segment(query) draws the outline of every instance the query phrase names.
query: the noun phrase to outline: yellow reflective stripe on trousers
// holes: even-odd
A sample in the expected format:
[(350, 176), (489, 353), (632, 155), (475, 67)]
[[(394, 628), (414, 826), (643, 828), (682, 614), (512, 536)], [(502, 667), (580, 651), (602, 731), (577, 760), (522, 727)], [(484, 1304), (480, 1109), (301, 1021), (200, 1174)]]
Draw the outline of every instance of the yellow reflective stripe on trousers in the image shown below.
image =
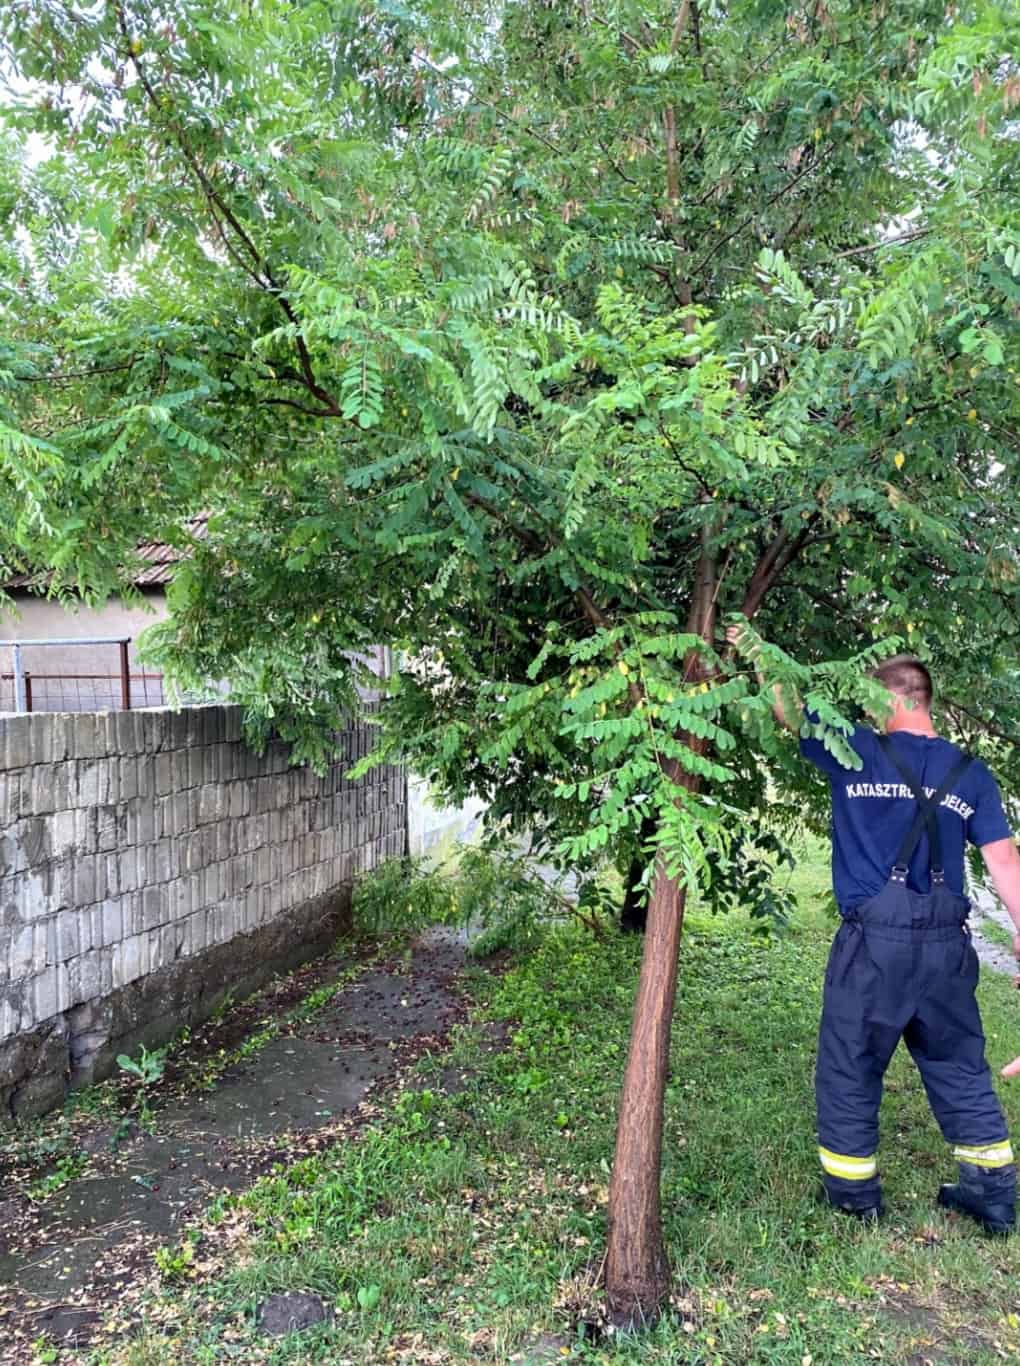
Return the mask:
[(979, 1146), (958, 1146), (953, 1148), (953, 1155), (957, 1160), (975, 1165), (992, 1168), (1010, 1165), (1014, 1160), (1013, 1151), (1008, 1140), (994, 1144)]
[(819, 1157), (824, 1170), (827, 1174), (849, 1180), (867, 1180), (877, 1174), (877, 1160), (875, 1156), (865, 1157), (852, 1156), (835, 1153), (819, 1145)]

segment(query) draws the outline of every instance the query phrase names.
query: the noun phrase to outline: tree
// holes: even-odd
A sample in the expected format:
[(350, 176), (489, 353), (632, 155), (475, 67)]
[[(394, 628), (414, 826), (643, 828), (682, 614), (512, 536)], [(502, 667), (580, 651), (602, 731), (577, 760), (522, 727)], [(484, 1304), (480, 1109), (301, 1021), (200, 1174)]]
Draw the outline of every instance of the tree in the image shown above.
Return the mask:
[[(949, 683), (943, 705), (952, 727), (1014, 779), (1015, 649), (1020, 232), (1016, 219), (1017, 18), (1008, 4), (859, 3), (497, 4), (231, 4), (194, 0), (165, 11), (125, 0), (83, 14), (63, 0), (9, 6), (0, 29), (28, 92), (8, 109), (6, 257), (22, 288), (9, 292), (2, 386), (4, 561), (52, 570), (52, 591), (106, 592), (121, 583), (138, 533), (188, 539), (186, 516), (208, 510), (209, 530), (171, 589), (175, 616), (156, 643), (182, 684), (229, 677), (256, 734), (272, 726), (294, 741), (296, 758), (321, 757), (353, 692), (350, 652), (386, 638), (410, 657), (385, 707), (380, 756), (400, 750), (455, 797), (475, 792), (509, 821), (541, 831), (575, 864), (643, 856), (649, 918), (611, 1182), (606, 1287), (618, 1322), (655, 1317), (669, 1290), (658, 1203), (664, 1085), (685, 895), (699, 882), (726, 898), (761, 876), (770, 840), (820, 811), (819, 787), (796, 766), (744, 664), (718, 649), (720, 616), (738, 611), (762, 628), (751, 647), (770, 679), (807, 697), (814, 729), (846, 762), (845, 710), (873, 695), (862, 670), (900, 643), (925, 654)], [(27, 130), (48, 136), (53, 154), (32, 166), (18, 151)]]

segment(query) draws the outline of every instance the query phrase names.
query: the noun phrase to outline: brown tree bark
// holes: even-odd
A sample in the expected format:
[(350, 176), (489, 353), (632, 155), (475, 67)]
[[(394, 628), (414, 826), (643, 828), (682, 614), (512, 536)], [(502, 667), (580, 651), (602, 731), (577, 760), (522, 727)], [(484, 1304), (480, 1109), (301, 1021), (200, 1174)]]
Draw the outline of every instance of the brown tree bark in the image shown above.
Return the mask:
[[(686, 889), (667, 873), (661, 853), (658, 858), (649, 901), (643, 957), (633, 1016), (628, 1057), (620, 1098), (615, 1152), (609, 1192), (605, 1285), (611, 1321), (627, 1329), (655, 1322), (668, 1296), (671, 1276), (661, 1229), (660, 1182), (665, 1091)], [(705, 523), (687, 627), (711, 643), (714, 635), (719, 578), (713, 545), (713, 527)], [(664, 771), (673, 784), (693, 792), (700, 788), (700, 779), (669, 758), (662, 761)], [(692, 651), (685, 663), (684, 680), (694, 684), (705, 677), (701, 656)], [(703, 751), (705, 743), (690, 736), (681, 736), (695, 752)]]
[(678, 969), (678, 957), (686, 892), (665, 872), (660, 855), (649, 900), (643, 961), (633, 1017), (629, 1054), (621, 1093), (615, 1155), (610, 1187), (605, 1278), (610, 1317), (617, 1326), (628, 1328), (654, 1323), (669, 1295), (671, 1275), (662, 1235), (660, 1200), (660, 1177), (665, 1088)]
[[(671, 1274), (662, 1234), (660, 1190), (664, 1104), (686, 890), (667, 874), (660, 855), (650, 893), (642, 963), (632, 1022), (629, 1053), (620, 1098), (615, 1154), (609, 1192), (605, 1285), (611, 1322), (622, 1329), (654, 1324), (670, 1294)], [(767, 592), (805, 546), (814, 518), (793, 538), (781, 530), (761, 557), (744, 594), (742, 608), (749, 620), (756, 614)], [(687, 629), (710, 642), (714, 640), (720, 576), (711, 545), (713, 530), (705, 525)], [(702, 786), (699, 778), (667, 760), (673, 783), (695, 793)], [(692, 652), (685, 666), (685, 681), (692, 683), (706, 678), (700, 657)], [(690, 735), (683, 738), (694, 751), (703, 752), (705, 745)]]

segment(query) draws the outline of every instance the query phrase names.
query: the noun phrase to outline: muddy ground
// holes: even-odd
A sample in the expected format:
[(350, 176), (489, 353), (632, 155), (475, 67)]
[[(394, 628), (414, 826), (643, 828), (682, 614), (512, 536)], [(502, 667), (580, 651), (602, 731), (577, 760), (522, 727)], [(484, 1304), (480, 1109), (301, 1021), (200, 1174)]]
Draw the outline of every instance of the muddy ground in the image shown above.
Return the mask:
[[(465, 945), (449, 935), (423, 936), (408, 950), (374, 958), (346, 947), (287, 976), (192, 1037), (169, 1062), (144, 1128), (129, 1116), (138, 1110), (129, 1078), (114, 1087), (120, 1115), (110, 1113), (108, 1086), (101, 1115), (82, 1109), (63, 1122), (51, 1118), (33, 1133), (9, 1137), (0, 1170), (0, 1332), (5, 1366), (32, 1361), (31, 1343), (42, 1335), (66, 1347), (86, 1348), (96, 1324), (151, 1269), (154, 1250), (176, 1240), (219, 1194), (246, 1188), (277, 1163), (294, 1161), (354, 1133), (378, 1114), (377, 1097), (423, 1054), (444, 1052), (452, 1029), (466, 1018), (467, 1005), (457, 986), (465, 964)], [(290, 1014), (313, 992), (325, 1002), (305, 1018), (295, 1018), (246, 1056), (238, 1057), (238, 1045), (265, 1034), (265, 1022)], [(61, 1189), (47, 1190), (69, 1162), (80, 1168)], [(60, 1156), (39, 1156), (58, 1140)]]

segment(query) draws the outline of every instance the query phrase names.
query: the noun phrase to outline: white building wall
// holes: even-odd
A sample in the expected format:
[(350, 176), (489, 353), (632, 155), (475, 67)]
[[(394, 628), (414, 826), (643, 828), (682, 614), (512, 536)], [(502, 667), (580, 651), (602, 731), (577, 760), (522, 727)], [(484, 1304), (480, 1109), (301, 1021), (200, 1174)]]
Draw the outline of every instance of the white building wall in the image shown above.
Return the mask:
[[(11, 640), (105, 637), (129, 640), (129, 668), (132, 676), (143, 674), (135, 643), (144, 630), (167, 616), (165, 594), (153, 592), (140, 604), (127, 604), (118, 598), (111, 598), (101, 607), (74, 606), (25, 594), (18, 594), (11, 604), (0, 605), (0, 639)], [(39, 710), (53, 710), (60, 696), (68, 697), (75, 688), (102, 692), (114, 686), (98, 682), (46, 681), (46, 675), (104, 675), (119, 679), (121, 663), (118, 645), (25, 646), (22, 651), (23, 668), (33, 677), (34, 706)], [(135, 706), (158, 705), (162, 698), (158, 685), (152, 687), (133, 676), (132, 701)], [(13, 674), (13, 652), (10, 646), (0, 646), (0, 676)], [(0, 677), (0, 711), (13, 706), (11, 681)], [(118, 682), (114, 694), (118, 707), (120, 694)]]
[(485, 810), (484, 804), (474, 798), (459, 808), (444, 807), (433, 798), (427, 780), (409, 775), (407, 805), (408, 851), (413, 858), (431, 855), (440, 859), (459, 843), (469, 843), (477, 833)]

